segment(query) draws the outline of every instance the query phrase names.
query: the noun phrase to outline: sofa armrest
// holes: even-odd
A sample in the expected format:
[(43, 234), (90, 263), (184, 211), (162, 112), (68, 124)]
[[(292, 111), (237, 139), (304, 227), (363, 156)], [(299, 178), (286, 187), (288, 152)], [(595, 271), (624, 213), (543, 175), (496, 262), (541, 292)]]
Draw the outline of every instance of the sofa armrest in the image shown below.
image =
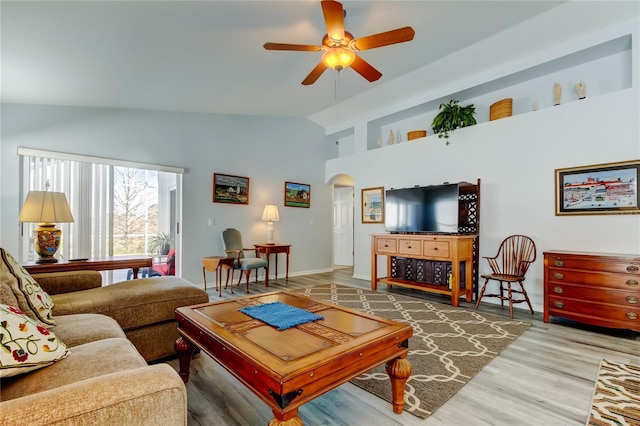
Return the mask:
[(134, 425), (187, 425), (187, 398), (185, 386), (180, 377), (172, 367), (166, 364), (157, 364), (136, 369), (122, 371), (81, 381), (57, 388), (19, 398), (1, 402), (2, 423), (15, 426), (63, 424), (68, 425), (106, 424)]
[(53, 273), (32, 274), (32, 277), (38, 282), (45, 292), (50, 295), (85, 290), (100, 287), (102, 286), (102, 275), (97, 271), (88, 271), (53, 272)]

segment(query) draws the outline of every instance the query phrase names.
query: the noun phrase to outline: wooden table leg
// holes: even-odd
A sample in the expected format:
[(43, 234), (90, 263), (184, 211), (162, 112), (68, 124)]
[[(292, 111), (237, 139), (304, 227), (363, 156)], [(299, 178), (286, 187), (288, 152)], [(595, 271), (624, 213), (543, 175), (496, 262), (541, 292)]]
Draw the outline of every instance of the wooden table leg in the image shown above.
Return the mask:
[(296, 409), (283, 414), (273, 410), (274, 418), (269, 421), (268, 426), (302, 426), (305, 424), (302, 420), (298, 415), (298, 410)]
[(138, 277), (139, 267), (134, 267), (132, 268), (133, 272), (133, 279), (137, 279)]
[(386, 369), (391, 381), (392, 391), (393, 411), (398, 414), (402, 413), (404, 404), (404, 399), (405, 385), (407, 380), (411, 374), (412, 370), (412, 366), (408, 360), (406, 360), (406, 354), (400, 358), (395, 359), (386, 363)]
[(203, 276), (204, 288), (205, 292), (207, 288), (206, 277), (206, 270), (205, 266), (203, 266), (202, 270), (203, 272)]
[(472, 270), (473, 266), (472, 262), (469, 260), (465, 262), (465, 274), (466, 296), (466, 302), (473, 302), (473, 291)]
[(192, 357), (195, 350), (195, 346), (190, 342), (182, 337), (179, 337), (174, 344), (174, 348), (177, 354), (179, 361), (180, 369), (179, 374), (185, 384), (188, 382), (189, 376), (190, 362)]
[(286, 253), (286, 272), (285, 281), (289, 282), (288, 281), (289, 263), (289, 250), (287, 250)]
[(277, 258), (276, 259), (276, 279), (278, 279), (278, 252), (274, 253), (273, 257)]

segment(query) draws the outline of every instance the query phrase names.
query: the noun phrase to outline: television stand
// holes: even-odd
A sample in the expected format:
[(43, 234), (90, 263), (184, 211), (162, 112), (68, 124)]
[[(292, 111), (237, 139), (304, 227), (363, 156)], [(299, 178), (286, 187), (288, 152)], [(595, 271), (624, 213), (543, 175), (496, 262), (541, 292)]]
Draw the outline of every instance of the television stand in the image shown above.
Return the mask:
[[(458, 307), (460, 297), (465, 297), (467, 302), (473, 302), (473, 274), (474, 244), (477, 234), (424, 235), (412, 234), (372, 234), (371, 261), (371, 290), (377, 290), (377, 283), (384, 283), (390, 286), (395, 285), (450, 296), (452, 306)], [(378, 256), (387, 256), (387, 277), (378, 278)]]

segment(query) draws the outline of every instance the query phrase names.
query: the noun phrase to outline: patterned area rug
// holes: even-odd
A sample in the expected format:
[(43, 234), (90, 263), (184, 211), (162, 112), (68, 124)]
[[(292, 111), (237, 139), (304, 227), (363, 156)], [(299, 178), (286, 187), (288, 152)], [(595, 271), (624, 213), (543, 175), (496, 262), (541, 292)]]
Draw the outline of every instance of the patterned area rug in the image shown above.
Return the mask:
[[(414, 328), (414, 336), (410, 339), (408, 359), (412, 365), (413, 371), (406, 384), (404, 410), (421, 418), (426, 418), (453, 396), (485, 366), (528, 328), (530, 324), (496, 316), (484, 314), (471, 310), (395, 294), (380, 290), (376, 292), (333, 284), (327, 284), (295, 291), (316, 299), (330, 302), (408, 324)], [(391, 384), (383, 365), (355, 378), (352, 383), (391, 403)]]
[(640, 367), (610, 361), (603, 359), (600, 364), (597, 380), (594, 389), (591, 412), (588, 422), (588, 426), (624, 425), (640, 426)]

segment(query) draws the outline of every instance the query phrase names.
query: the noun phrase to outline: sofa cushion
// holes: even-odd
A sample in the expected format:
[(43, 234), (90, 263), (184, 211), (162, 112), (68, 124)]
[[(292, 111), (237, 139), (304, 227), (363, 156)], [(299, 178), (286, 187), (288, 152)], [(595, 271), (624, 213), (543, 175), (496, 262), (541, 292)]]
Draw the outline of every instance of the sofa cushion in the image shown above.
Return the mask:
[(2, 391), (0, 395), (1, 400), (5, 401), (53, 389), (70, 384), (120, 371), (130, 370), (146, 366), (146, 362), (127, 339), (119, 338), (111, 338), (88, 343), (74, 347), (69, 356), (46, 368), (35, 371), (23, 376), (2, 380)]
[(0, 377), (11, 377), (50, 365), (68, 355), (67, 346), (52, 332), (29, 317), (17, 308), (5, 305), (0, 305), (0, 337), (1, 341), (0, 358)]
[(105, 315), (97, 314), (76, 314), (72, 315), (56, 316), (56, 326), (51, 329), (69, 348), (94, 341), (110, 338), (127, 338), (124, 332), (115, 320)]
[(61, 293), (84, 290), (92, 288), (97, 288), (102, 286), (102, 276), (99, 271), (87, 270), (80, 271), (50, 272), (47, 273), (31, 274), (32, 278), (36, 280), (43, 289), (50, 296)]
[(100, 313), (114, 318), (125, 331), (167, 321), (175, 321), (175, 308), (208, 302), (208, 294), (193, 284), (181, 278), (168, 276), (137, 279), (121, 282), (98, 288), (50, 296), (55, 303), (54, 312), (55, 316), (82, 313)]
[(0, 304), (11, 306), (18, 307), (19, 305), (18, 301), (10, 286), (4, 282), (0, 282)]
[(2, 248), (0, 248), (0, 281), (10, 286), (14, 293), (18, 301), (18, 307), (29, 316), (48, 325), (55, 325), (52, 312), (53, 303), (50, 297), (30, 275), (15, 259), (12, 255)]

